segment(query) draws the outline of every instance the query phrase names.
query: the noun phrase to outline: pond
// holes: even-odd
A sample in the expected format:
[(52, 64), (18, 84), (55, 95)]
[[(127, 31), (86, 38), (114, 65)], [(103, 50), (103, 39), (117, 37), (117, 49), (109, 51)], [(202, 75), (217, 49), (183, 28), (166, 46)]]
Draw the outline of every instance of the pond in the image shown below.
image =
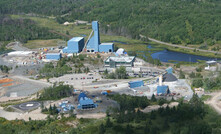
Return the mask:
[(217, 58), (213, 58), (209, 57), (201, 56), (189, 54), (178, 52), (166, 50), (161, 51), (150, 54), (152, 55), (150, 56), (154, 59), (158, 59), (162, 62), (180, 61), (187, 62), (198, 62), (198, 60), (203, 60), (207, 61), (212, 60), (217, 60)]

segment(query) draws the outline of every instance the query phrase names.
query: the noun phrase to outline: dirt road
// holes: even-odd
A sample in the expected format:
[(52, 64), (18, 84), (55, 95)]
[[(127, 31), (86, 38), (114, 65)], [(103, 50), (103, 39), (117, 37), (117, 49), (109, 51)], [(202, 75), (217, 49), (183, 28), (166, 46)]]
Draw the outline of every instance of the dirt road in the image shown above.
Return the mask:
[(22, 119), (26, 121), (28, 121), (30, 117), (32, 120), (45, 120), (47, 116), (46, 114), (42, 114), (41, 111), (41, 109), (37, 109), (28, 113), (22, 113), (14, 112), (10, 112), (3, 110), (3, 107), (0, 107), (0, 117), (6, 118), (8, 120), (16, 120), (14, 119), (22, 120)]
[[(149, 40), (157, 43), (163, 44), (168, 46), (177, 47), (181, 48), (186, 49), (194, 50), (195, 48), (185, 46), (173, 44), (164, 42), (151, 38), (148, 37)], [(196, 49), (198, 51), (203, 52), (216, 53), (214, 54), (218, 53), (216, 54), (221, 54), (221, 52), (213, 51), (210, 50)]]
[(207, 104), (211, 106), (220, 114), (221, 114), (221, 100), (220, 102), (221, 98), (221, 90), (220, 92), (216, 92), (209, 94), (213, 97), (212, 98), (204, 102)]

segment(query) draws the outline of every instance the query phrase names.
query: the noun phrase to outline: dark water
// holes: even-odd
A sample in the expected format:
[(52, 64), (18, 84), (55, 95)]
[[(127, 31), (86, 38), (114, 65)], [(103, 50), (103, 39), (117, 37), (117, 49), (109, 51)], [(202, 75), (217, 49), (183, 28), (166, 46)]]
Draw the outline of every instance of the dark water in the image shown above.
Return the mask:
[(162, 50), (164, 51), (160, 51), (152, 54), (151, 55), (153, 59), (158, 59), (162, 62), (170, 62), (170, 60), (177, 61), (192, 62), (198, 62), (198, 60), (203, 60), (207, 61), (212, 60), (217, 60), (216, 58), (212, 58), (203, 56), (200, 56), (189, 54), (178, 52), (171, 51), (167, 50)]

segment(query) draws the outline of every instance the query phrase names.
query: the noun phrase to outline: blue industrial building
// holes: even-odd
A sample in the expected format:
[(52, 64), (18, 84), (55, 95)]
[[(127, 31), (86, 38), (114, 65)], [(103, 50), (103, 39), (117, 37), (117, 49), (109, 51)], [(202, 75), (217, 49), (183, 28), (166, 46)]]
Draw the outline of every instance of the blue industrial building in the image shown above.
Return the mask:
[(100, 39), (99, 30), (99, 25), (98, 21), (93, 21), (92, 24), (92, 29), (94, 34), (91, 38), (89, 37), (90, 38), (87, 44), (87, 52), (99, 52)]
[(79, 103), (77, 108), (79, 109), (83, 109), (81, 110), (86, 109), (96, 108), (97, 106), (97, 104), (94, 104), (93, 100), (87, 97), (86, 94), (82, 93), (80, 93), (78, 97), (78, 101)]
[(144, 86), (144, 82), (142, 81), (132, 81), (128, 83), (130, 88), (135, 88), (139, 87)]
[(103, 43), (99, 45), (99, 52), (113, 52), (114, 48), (114, 44), (112, 43)]
[(169, 87), (166, 85), (160, 85), (162, 86), (157, 86), (157, 95), (165, 95), (170, 93)]
[[(112, 43), (102, 43), (101, 45), (100, 40), (99, 29), (99, 25), (98, 21), (93, 21), (92, 24), (92, 30), (93, 30), (90, 36), (89, 35), (89, 40), (87, 42), (86, 46), (87, 52), (113, 52), (114, 50), (114, 44)], [(92, 37), (92, 33), (94, 33), (93, 35)]]
[(82, 37), (75, 37), (71, 39), (67, 42), (67, 48), (66, 46), (63, 50), (63, 53), (78, 53), (82, 51), (84, 47), (84, 38)]
[(61, 54), (59, 53), (50, 53), (46, 54), (46, 59), (49, 60), (60, 60), (61, 58)]

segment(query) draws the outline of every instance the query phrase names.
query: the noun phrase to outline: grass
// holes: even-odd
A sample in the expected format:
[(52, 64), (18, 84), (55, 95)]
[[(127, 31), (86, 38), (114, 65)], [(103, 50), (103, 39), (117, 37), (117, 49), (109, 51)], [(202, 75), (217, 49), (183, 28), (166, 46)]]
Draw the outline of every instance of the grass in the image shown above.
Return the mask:
[[(70, 36), (74, 37), (79, 36), (86, 35), (85, 37), (85, 41), (87, 40), (90, 33), (92, 29), (91, 30), (91, 25), (70, 25), (66, 26), (61, 24), (58, 24), (55, 19), (47, 17), (34, 17), (22, 15), (11, 15), (11, 17), (15, 19), (18, 18), (23, 18), (30, 19), (36, 22), (36, 24), (42, 27), (46, 27), (50, 29), (55, 30), (60, 33), (65, 34), (67, 34), (67, 30), (68, 31)], [(127, 51), (148, 51), (147, 45), (145, 45), (146, 42), (139, 40), (132, 39), (121, 36), (113, 36), (101, 34), (100, 35), (101, 42), (109, 42), (114, 40), (122, 42), (125, 42), (126, 44), (115, 42), (115, 46), (116, 46), (119, 48), (123, 48)], [(204, 56), (220, 58), (221, 56), (221, 55), (211, 53), (201, 52), (197, 51), (195, 52), (192, 50), (185, 49), (173, 47), (168, 46), (160, 44), (153, 42), (148, 42), (149, 43), (156, 48), (151, 48), (152, 53), (155, 51), (159, 51), (163, 49), (164, 48), (168, 49), (168, 50), (180, 52), (191, 54)], [(150, 54), (146, 55), (149, 56)], [(28, 42), (27, 45), (28, 47)], [(44, 46), (43, 44), (42, 47)]]
[(42, 48), (43, 47), (53, 47), (58, 46), (58, 42), (63, 40), (57, 39), (52, 39), (50, 40), (32, 40), (28, 41), (25, 45), (24, 43), (24, 46), (30, 49)]
[(206, 101), (212, 97), (213, 96), (207, 95), (202, 95), (201, 98), (202, 101)]
[(150, 44), (158, 44), (158, 45), (171, 51), (181, 52), (184, 53), (196, 55), (209, 57), (216, 58), (221, 58), (221, 55), (219, 54), (209, 53), (205, 52), (197, 51), (186, 49), (174, 47), (169, 46), (161, 44), (154, 42), (151, 41)]

